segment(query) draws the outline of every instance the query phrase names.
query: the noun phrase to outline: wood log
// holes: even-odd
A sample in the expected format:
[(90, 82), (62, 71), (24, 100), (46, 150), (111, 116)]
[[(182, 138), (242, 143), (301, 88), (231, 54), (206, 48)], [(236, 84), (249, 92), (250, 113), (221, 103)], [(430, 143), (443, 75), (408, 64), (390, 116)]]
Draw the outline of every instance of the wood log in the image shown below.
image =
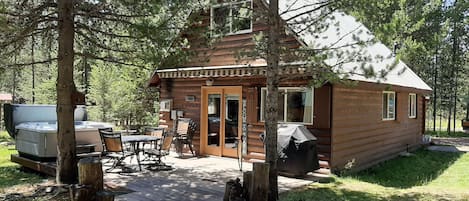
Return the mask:
[(252, 201), (267, 201), (268, 199), (269, 183), (269, 171), (270, 167), (268, 163), (253, 163), (253, 170), (251, 183), (250, 190), (250, 195), (249, 200)]
[(97, 193), (98, 196), (98, 200), (101, 201), (114, 201), (115, 194), (113, 192), (107, 191), (101, 191)]
[(250, 197), (250, 191), (252, 183), (252, 171), (246, 171), (248, 172), (244, 172), (243, 177), (243, 197), (248, 201), (250, 200), (248, 200)]
[(78, 164), (79, 176), (79, 184), (87, 186), (88, 190), (87, 196), (80, 196), (80, 201), (85, 201), (98, 200), (97, 192), (103, 191), (103, 177), (102, 164), (98, 158), (85, 158), (80, 160)]
[(232, 180), (228, 180), (230, 181), (226, 182), (225, 186), (225, 190), (224, 194), (223, 201), (229, 201), (230, 193), (231, 193), (231, 189), (234, 184), (234, 181)]

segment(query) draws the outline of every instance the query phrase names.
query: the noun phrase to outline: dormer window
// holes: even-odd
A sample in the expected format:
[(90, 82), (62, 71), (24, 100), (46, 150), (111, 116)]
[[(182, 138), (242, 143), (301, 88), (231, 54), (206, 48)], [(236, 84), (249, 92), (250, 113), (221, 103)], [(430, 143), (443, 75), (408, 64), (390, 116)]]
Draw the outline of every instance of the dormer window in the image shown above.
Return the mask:
[(213, 4), (211, 8), (211, 27), (212, 35), (228, 35), (235, 34), (248, 33), (252, 31), (252, 20), (251, 16), (252, 10), (252, 0), (216, 0), (216, 3)]

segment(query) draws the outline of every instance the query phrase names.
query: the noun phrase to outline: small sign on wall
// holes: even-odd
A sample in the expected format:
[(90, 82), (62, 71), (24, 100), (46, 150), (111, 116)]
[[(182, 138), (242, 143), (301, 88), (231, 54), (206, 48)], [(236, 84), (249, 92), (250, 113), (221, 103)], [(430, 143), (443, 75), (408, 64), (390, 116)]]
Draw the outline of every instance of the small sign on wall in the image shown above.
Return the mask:
[(185, 101), (190, 102), (194, 102), (196, 98), (194, 95), (186, 95), (185, 97)]

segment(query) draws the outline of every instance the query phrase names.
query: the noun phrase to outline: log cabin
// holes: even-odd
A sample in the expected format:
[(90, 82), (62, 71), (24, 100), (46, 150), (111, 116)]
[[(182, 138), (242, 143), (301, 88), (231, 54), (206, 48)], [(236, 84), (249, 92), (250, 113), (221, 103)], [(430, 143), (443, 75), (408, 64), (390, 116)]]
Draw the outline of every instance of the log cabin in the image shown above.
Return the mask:
[[(305, 125), (317, 139), (316, 145), (321, 167), (336, 171), (347, 169), (360, 170), (396, 156), (400, 153), (420, 146), (425, 126), (425, 97), (432, 89), (403, 62), (396, 58), (391, 50), (376, 39), (365, 26), (351, 16), (339, 11), (334, 12), (325, 21), (332, 26), (317, 32), (305, 32), (305, 21), (287, 21), (294, 16), (314, 17), (314, 13), (303, 12), (309, 1), (299, 0), (279, 5), (283, 27), (280, 36), (281, 47), (291, 50), (328, 47), (332, 50), (341, 49), (345, 52), (352, 52), (357, 37), (370, 42), (361, 45), (354, 58), (365, 55), (379, 59), (362, 62), (353, 59), (344, 62), (338, 58), (339, 54), (329, 53), (324, 63), (339, 74), (346, 72), (340, 79), (351, 81), (352, 84), (345, 82), (326, 82), (319, 87), (311, 87), (312, 73), (304, 61), (282, 59), (279, 70), (282, 77), (279, 88), (279, 107), (278, 117), (281, 123), (293, 123)], [(172, 128), (177, 115), (192, 119), (200, 125), (193, 139), (194, 150), (201, 155), (213, 155), (227, 157), (237, 157), (240, 153), (245, 160), (264, 160), (264, 143), (259, 139), (259, 135), (264, 132), (263, 114), (266, 95), (265, 60), (260, 58), (240, 57), (239, 53), (255, 51), (256, 45), (255, 36), (268, 31), (267, 23), (263, 20), (257, 20), (253, 17), (257, 11), (268, 8), (264, 0), (240, 0), (236, 1), (219, 1), (196, 13), (201, 16), (200, 22), (193, 26), (203, 27), (212, 32), (208, 37), (217, 37), (216, 28), (221, 26), (225, 33), (217, 40), (210, 42), (205, 38), (187, 34), (182, 36), (186, 37), (190, 44), (186, 51), (192, 53), (188, 60), (177, 66), (170, 66), (156, 70), (149, 81), (149, 86), (160, 88), (160, 123)], [(369, 66), (373, 72), (387, 72), (381, 77), (364, 75), (363, 65)], [(241, 146), (234, 146), (236, 139), (244, 139)], [(334, 62), (341, 62), (340, 68)], [(244, 13), (246, 17), (238, 18)], [(293, 12), (285, 12), (288, 8)], [(246, 7), (251, 13), (245, 11)]]

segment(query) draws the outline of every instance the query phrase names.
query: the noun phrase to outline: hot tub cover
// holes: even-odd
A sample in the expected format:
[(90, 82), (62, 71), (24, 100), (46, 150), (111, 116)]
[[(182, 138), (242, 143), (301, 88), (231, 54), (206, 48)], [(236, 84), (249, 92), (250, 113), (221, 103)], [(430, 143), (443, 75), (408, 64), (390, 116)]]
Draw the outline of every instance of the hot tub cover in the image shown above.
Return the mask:
[[(17, 104), (4, 104), (4, 117), (6, 129), (11, 137), (16, 138), (16, 126), (22, 123), (27, 122), (56, 122), (57, 120), (56, 105), (39, 105)], [(74, 113), (74, 117), (75, 121), (86, 121), (87, 119), (86, 107), (83, 105), (77, 105)]]
[[(52, 133), (56, 133), (57, 131), (57, 122), (55, 121), (50, 121), (48, 122), (27, 122), (21, 123), (16, 126), (15, 127), (16, 130), (27, 130), (32, 131)], [(99, 122), (87, 121), (75, 121), (75, 129), (78, 130), (95, 130), (99, 128), (112, 128), (112, 125), (108, 123)]]

